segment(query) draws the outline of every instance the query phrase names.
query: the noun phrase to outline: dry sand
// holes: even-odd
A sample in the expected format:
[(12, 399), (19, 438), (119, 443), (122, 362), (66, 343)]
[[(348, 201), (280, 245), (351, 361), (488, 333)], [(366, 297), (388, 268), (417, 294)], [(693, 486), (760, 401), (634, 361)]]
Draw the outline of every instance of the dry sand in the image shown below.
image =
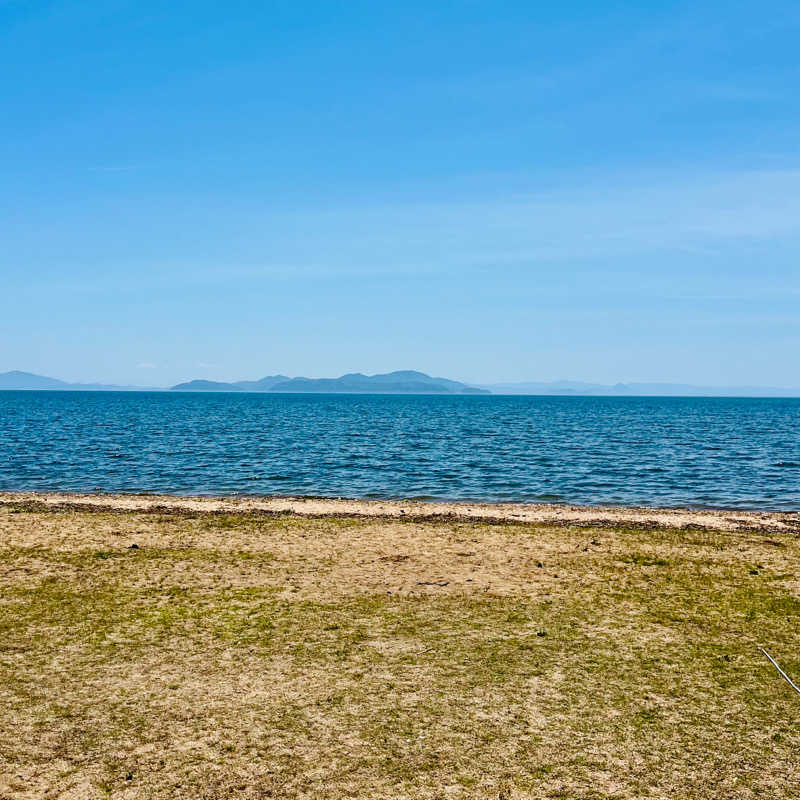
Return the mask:
[(436, 519), (450, 520), (592, 526), (609, 526), (631, 525), (648, 527), (685, 528), (695, 527), (729, 531), (761, 530), (768, 531), (800, 531), (800, 513), (625, 507), (603, 507), (539, 504), (497, 504), (440, 502), (384, 501), (290, 497), (182, 497), (165, 495), (42, 493), (0, 493), (0, 503), (35, 502), (54, 506), (123, 511), (144, 511), (167, 510), (177, 512), (282, 513), (310, 517), (342, 517)]

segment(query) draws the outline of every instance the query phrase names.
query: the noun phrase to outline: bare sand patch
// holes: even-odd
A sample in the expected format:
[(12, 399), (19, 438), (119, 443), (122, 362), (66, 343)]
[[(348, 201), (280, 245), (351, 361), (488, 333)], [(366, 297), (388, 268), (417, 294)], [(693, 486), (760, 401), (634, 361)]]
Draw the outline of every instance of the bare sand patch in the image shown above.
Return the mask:
[(703, 527), (718, 530), (755, 530), (800, 531), (800, 513), (631, 507), (602, 507), (538, 504), (500, 504), (362, 500), (288, 497), (181, 497), (169, 495), (136, 495), (53, 493), (0, 493), (0, 503), (35, 502), (55, 506), (61, 505), (125, 511), (170, 510), (178, 512), (283, 513), (314, 517), (368, 517), (387, 518), (444, 519), (568, 525), (630, 525), (684, 528), (689, 527)]

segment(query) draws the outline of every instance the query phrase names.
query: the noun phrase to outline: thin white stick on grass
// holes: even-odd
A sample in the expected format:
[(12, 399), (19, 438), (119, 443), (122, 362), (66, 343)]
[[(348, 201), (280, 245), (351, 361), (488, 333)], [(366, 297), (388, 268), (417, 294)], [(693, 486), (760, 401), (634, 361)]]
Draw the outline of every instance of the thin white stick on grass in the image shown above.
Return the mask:
[(773, 665), (779, 673), (792, 688), (800, 695), (800, 689), (789, 677), (781, 668), (778, 664), (769, 654), (764, 648), (759, 648), (761, 651)]

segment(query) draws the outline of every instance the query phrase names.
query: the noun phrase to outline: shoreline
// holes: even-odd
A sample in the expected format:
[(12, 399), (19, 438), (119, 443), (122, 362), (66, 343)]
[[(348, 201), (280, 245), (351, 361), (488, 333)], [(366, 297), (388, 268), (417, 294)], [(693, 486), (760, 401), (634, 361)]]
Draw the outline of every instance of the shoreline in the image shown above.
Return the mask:
[(188, 496), (100, 493), (34, 492), (0, 492), (0, 506), (27, 504), (49, 508), (81, 511), (148, 512), (268, 515), (288, 515), (310, 518), (345, 517), (365, 519), (442, 520), (504, 524), (532, 524), (558, 526), (599, 527), (627, 525), (642, 527), (687, 529), (694, 528), (727, 531), (760, 531), (780, 533), (800, 533), (800, 512), (641, 507), (585, 506), (575, 505), (347, 499), (314, 497), (240, 496)]

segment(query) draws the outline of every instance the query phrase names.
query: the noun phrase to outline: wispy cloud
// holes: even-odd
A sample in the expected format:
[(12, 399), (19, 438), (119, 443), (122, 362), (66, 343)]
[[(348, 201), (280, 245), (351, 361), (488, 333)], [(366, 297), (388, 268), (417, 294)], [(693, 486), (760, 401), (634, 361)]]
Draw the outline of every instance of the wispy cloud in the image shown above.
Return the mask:
[(141, 362), (136, 365), (136, 369), (156, 369), (157, 365), (153, 363), (149, 362)]
[[(409, 201), (278, 211), (242, 207), (236, 222), (244, 232), (236, 249), (219, 258), (209, 257), (201, 219), (194, 227), (193, 247), (178, 258), (146, 258), (140, 253), (119, 255), (115, 271), (86, 282), (50, 283), (51, 290), (76, 292), (147, 291), (219, 285), (263, 286), (265, 281), (348, 280), (382, 281), (389, 278), (451, 276), (487, 270), (499, 271), (607, 263), (615, 259), (639, 259), (644, 268), (655, 259), (672, 257), (698, 264), (727, 257), (748, 258), (771, 248), (792, 249), (800, 234), (800, 169), (752, 170), (714, 172), (687, 169), (652, 172), (598, 171), (565, 175), (558, 186), (536, 191), (530, 178), (528, 191), (502, 191), (502, 179), (493, 175), (489, 185), (433, 201), (423, 185)], [(212, 370), (220, 365), (200, 362), (195, 366)]]

